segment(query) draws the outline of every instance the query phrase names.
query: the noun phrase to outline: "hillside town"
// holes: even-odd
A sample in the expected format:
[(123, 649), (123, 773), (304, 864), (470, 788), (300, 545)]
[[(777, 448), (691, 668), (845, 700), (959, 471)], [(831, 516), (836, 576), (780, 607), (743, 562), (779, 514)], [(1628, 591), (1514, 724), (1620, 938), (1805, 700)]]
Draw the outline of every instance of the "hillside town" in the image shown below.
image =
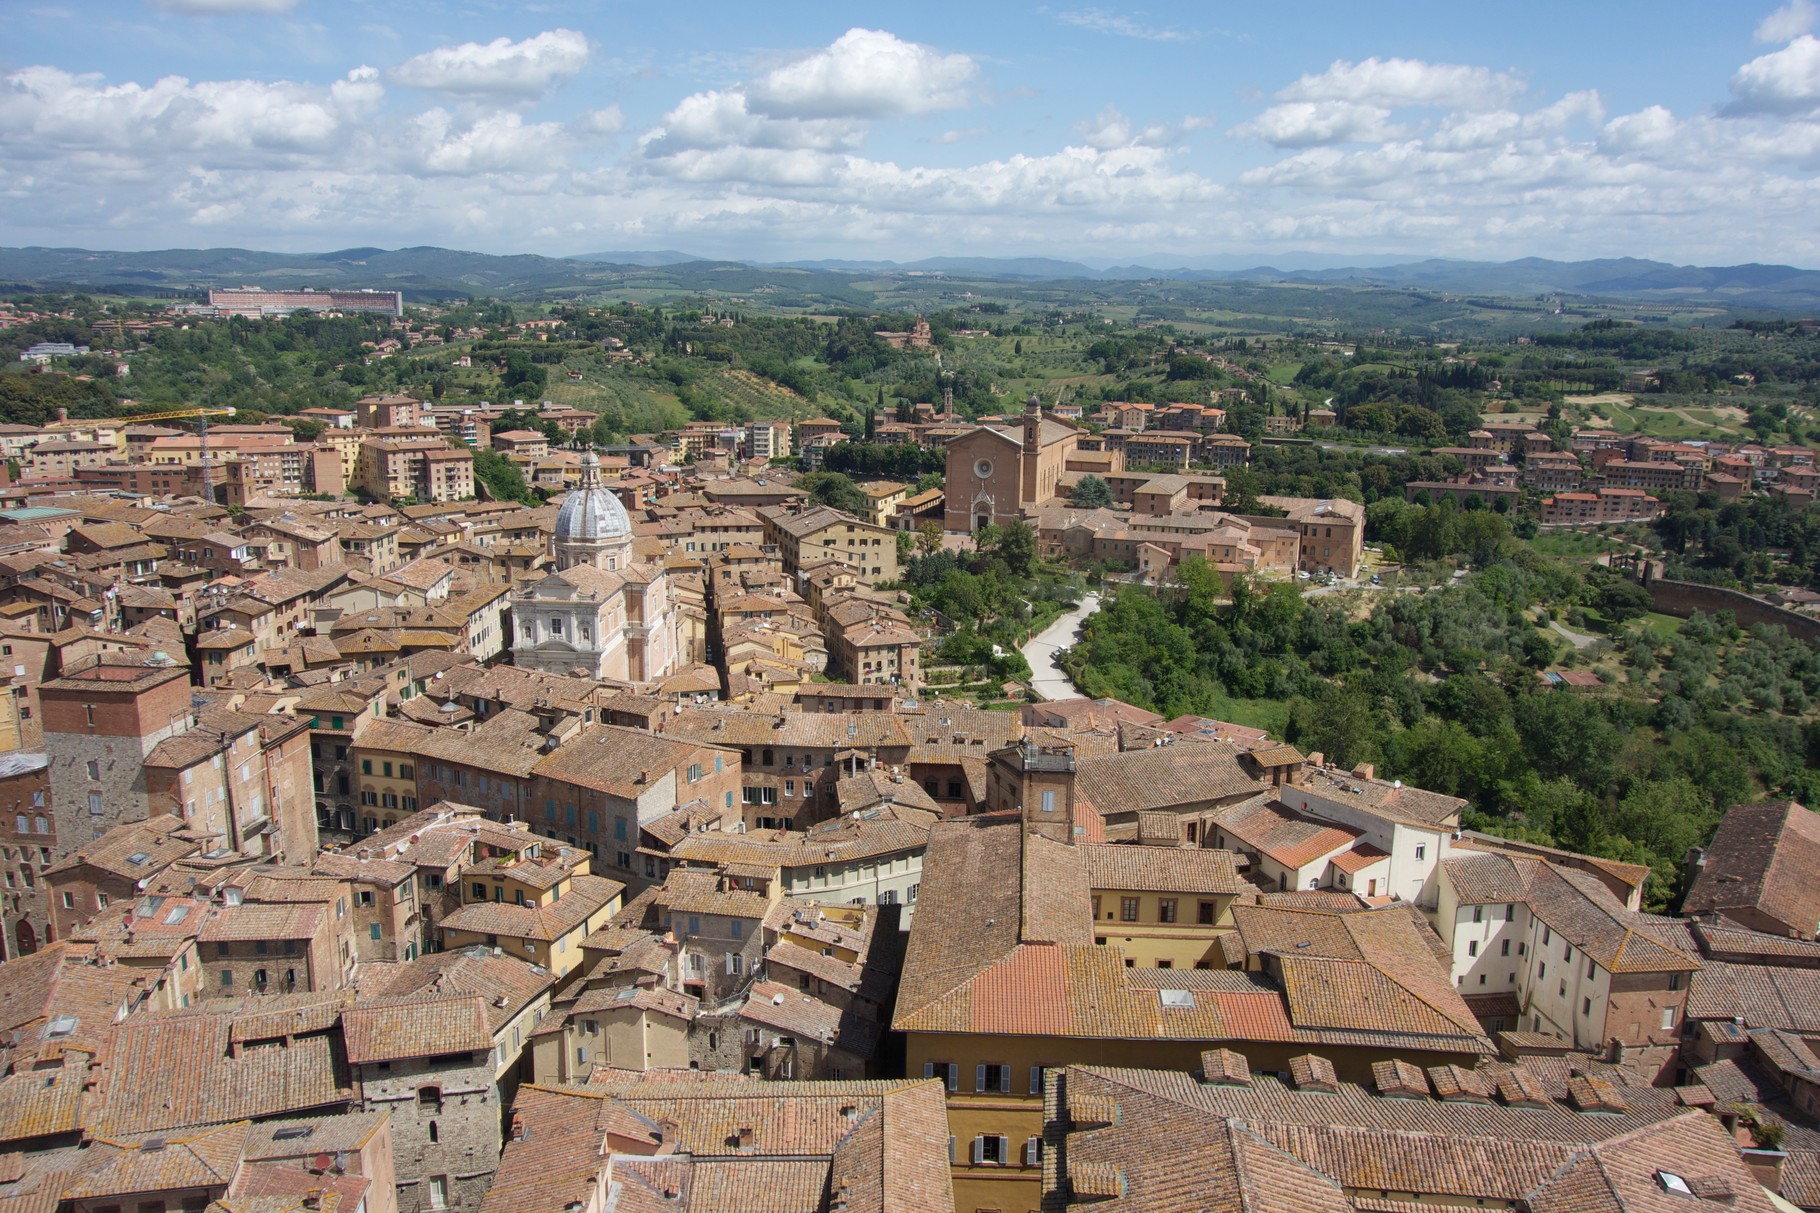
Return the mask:
[[(489, 411), (379, 395), (318, 415), (312, 442), (285, 426), (77, 420), (0, 427), (11, 471), (0, 511), (0, 646), (13, 668), (0, 708), (0, 911), (0, 1197), (12, 1211), (583, 1213), (754, 1208), (833, 1210), (1820, 1209), (1820, 818), (1797, 802), (1739, 803), (1688, 862), (1679, 914), (1643, 909), (1651, 868), (1473, 830), (1470, 804), (1226, 721), (1074, 696), (982, 706), (929, 677), (944, 622), (914, 610), (900, 580), (914, 549), (967, 551), (976, 533), (1027, 527), (1044, 559), (1099, 562), (1158, 585), (1197, 557), (1225, 578), (1360, 578), (1367, 519), (1356, 501), (1278, 496), (1230, 509), (1221, 473), (1249, 457), (1214, 407), (1105, 404), (1094, 428), (1033, 398), (1021, 414), (970, 422), (931, 404), (873, 439), (946, 451), (941, 488), (868, 480), (865, 516), (817, 502), (787, 462), (852, 441), (836, 420), (693, 425), (601, 450), (552, 444), (543, 429), (491, 429)], [(1468, 474), (1407, 487), (1412, 502), (1547, 490), (1541, 522), (1569, 527), (1652, 518), (1660, 488), (1813, 493), (1811, 451), (1638, 442), (1584, 431), (1559, 455), (1533, 429), (1487, 423), (1457, 455)], [(476, 450), (498, 453), (553, 498), (536, 508), (476, 491)], [(552, 406), (536, 420), (578, 434), (592, 417)], [(1110, 489), (1104, 505), (1074, 504), (1087, 476)]]

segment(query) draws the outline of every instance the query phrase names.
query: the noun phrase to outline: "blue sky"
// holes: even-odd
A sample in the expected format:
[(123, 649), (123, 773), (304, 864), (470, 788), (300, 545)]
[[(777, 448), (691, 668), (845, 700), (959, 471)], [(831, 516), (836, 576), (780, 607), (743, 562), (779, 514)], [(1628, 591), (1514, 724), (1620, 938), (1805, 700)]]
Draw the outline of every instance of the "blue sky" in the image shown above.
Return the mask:
[(139, 248), (234, 245), (289, 250), (432, 244), (502, 253), (666, 248), (741, 258), (1035, 255), (1190, 264), (1235, 256), (1652, 257), (1682, 262), (1820, 262), (1820, 21), (1814, 1), (1709, 3), (1300, 4), (904, 4), (344, 3), (339, 0), (14, 0), (0, 71), (0, 243)]

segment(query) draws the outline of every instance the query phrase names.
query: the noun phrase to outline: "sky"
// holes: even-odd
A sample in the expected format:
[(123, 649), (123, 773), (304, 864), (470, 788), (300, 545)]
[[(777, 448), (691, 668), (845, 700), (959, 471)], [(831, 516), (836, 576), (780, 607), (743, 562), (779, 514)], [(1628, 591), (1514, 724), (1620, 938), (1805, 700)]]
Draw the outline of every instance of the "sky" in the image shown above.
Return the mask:
[(291, 252), (422, 245), (547, 256), (653, 248), (748, 260), (1051, 256), (1100, 264), (1199, 265), (1304, 257), (1336, 264), (1391, 258), (1646, 257), (1682, 263), (1820, 265), (1820, 18), (1815, 1), (1530, 0), (1520, 5), (1205, 1), (1137, 7), (1072, 0), (896, 3), (555, 0), (500, 2), (285, 0), (10, 0), (0, 57), (0, 244), (126, 249), (233, 246)]

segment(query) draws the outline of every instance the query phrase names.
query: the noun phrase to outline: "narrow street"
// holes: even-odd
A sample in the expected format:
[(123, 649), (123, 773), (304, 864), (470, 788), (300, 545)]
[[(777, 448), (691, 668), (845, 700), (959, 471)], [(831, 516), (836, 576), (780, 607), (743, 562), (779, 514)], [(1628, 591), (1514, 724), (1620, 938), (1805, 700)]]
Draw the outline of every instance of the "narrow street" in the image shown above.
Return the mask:
[(1071, 646), (1081, 623), (1098, 608), (1099, 596), (1089, 592), (1077, 608), (1057, 620), (1022, 647), (1021, 651), (1032, 670), (1031, 685), (1043, 700), (1074, 698), (1079, 693), (1056, 659), (1057, 652)]

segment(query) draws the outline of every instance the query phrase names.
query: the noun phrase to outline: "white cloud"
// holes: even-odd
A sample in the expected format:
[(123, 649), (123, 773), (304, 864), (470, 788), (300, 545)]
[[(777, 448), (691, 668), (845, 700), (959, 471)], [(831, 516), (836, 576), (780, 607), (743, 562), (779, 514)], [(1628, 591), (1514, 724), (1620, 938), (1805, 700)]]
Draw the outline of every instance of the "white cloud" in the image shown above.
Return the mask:
[(770, 71), (752, 83), (701, 92), (685, 97), (639, 139), (640, 150), (651, 161), (687, 157), (652, 169), (697, 178), (725, 171), (733, 176), (748, 172), (763, 180), (799, 181), (814, 173), (803, 156), (762, 154), (855, 151), (873, 119), (926, 112), (965, 104), (978, 66), (965, 55), (945, 55), (885, 32), (852, 29), (824, 49)]
[(1820, 39), (1811, 34), (1801, 34), (1780, 50), (1763, 55), (1740, 67), (1729, 83), (1734, 100), (1723, 111), (1729, 114), (1796, 114), (1820, 111)]
[(1275, 95), (1281, 101), (1342, 102), (1393, 109), (1405, 106), (1438, 106), (1456, 109), (1492, 109), (1510, 102), (1523, 92), (1524, 84), (1517, 76), (1476, 66), (1428, 63), (1422, 60), (1374, 57), (1355, 63), (1336, 61), (1323, 74), (1305, 75)]
[(772, 117), (804, 119), (855, 118), (873, 119), (965, 106), (970, 98), (970, 88), (978, 72), (977, 64), (965, 54), (943, 54), (923, 44), (904, 42), (889, 32), (852, 28), (825, 49), (769, 72), (749, 88), (752, 109)]
[(617, 103), (606, 107), (584, 111), (571, 122), (571, 129), (584, 136), (601, 136), (615, 134), (625, 127), (625, 117)]
[(1180, 30), (1170, 27), (1146, 25), (1124, 15), (1091, 8), (1083, 10), (1056, 13), (1056, 19), (1062, 23), (1096, 32), (1142, 40), (1162, 42), (1188, 42), (1200, 37), (1197, 32)]
[(333, 147), (375, 110), (384, 93), (373, 68), (360, 67), (325, 89), (287, 82), (231, 81), (190, 82), (182, 77), (166, 77), (147, 87), (132, 83), (110, 87), (94, 76), (78, 76), (50, 67), (29, 67), (10, 75), (0, 97), (0, 142), (17, 143), (20, 151), (105, 152), (149, 161), (181, 152), (243, 163), (321, 152)]
[(300, 0), (150, 0), (156, 7), (175, 12), (193, 15), (208, 15), (246, 13), (285, 13), (296, 7)]
[(939, 145), (949, 145), (990, 134), (990, 128), (985, 126), (958, 128), (946, 130), (937, 135), (919, 139), (918, 142)]
[(1758, 25), (1754, 35), (1757, 41), (1767, 43), (1789, 42), (1800, 35), (1811, 31), (1820, 15), (1812, 0), (1792, 0), (1768, 16)]
[(736, 147), (782, 150), (805, 149), (830, 150), (855, 146), (863, 131), (861, 123), (838, 119), (797, 120), (777, 119), (753, 112), (742, 89), (701, 92), (685, 98), (640, 140), (648, 156), (664, 156), (680, 152)]
[(517, 42), (502, 37), (485, 44), (469, 42), (454, 46), (443, 46), (409, 59), (392, 70), (391, 78), (402, 85), (461, 96), (535, 98), (584, 69), (592, 53), (587, 37), (576, 31), (558, 28)]
[(1154, 123), (1139, 127), (1114, 106), (1108, 106), (1094, 118), (1077, 124), (1076, 128), (1088, 146), (1102, 150), (1136, 146), (1161, 146), (1176, 141), (1182, 134), (1211, 125), (1211, 118), (1206, 116), (1191, 116), (1178, 124)]
[(1613, 119), (1601, 131), (1598, 142), (1600, 149), (1615, 155), (1658, 155), (1676, 148), (1684, 138), (1683, 125), (1665, 106), (1653, 105), (1640, 111)]
[(1342, 101), (1334, 102), (1295, 101), (1272, 106), (1247, 123), (1234, 128), (1233, 134), (1260, 138), (1278, 147), (1295, 148), (1362, 142), (1380, 142), (1400, 136), (1401, 130), (1389, 123), (1390, 110), (1381, 106)]
[(1596, 125), (1602, 122), (1604, 114), (1603, 103), (1595, 90), (1571, 93), (1550, 105), (1526, 114), (1504, 110), (1449, 115), (1426, 141), (1433, 148), (1459, 151), (1488, 148), (1539, 135), (1561, 132), (1578, 123)]
[(411, 126), (412, 145), (411, 152), (420, 171), (436, 175), (464, 175), (546, 171), (552, 166), (554, 146), (563, 134), (559, 123), (528, 124), (515, 112), (494, 113), (465, 125), (458, 124), (448, 112), (438, 107), (417, 116)]

